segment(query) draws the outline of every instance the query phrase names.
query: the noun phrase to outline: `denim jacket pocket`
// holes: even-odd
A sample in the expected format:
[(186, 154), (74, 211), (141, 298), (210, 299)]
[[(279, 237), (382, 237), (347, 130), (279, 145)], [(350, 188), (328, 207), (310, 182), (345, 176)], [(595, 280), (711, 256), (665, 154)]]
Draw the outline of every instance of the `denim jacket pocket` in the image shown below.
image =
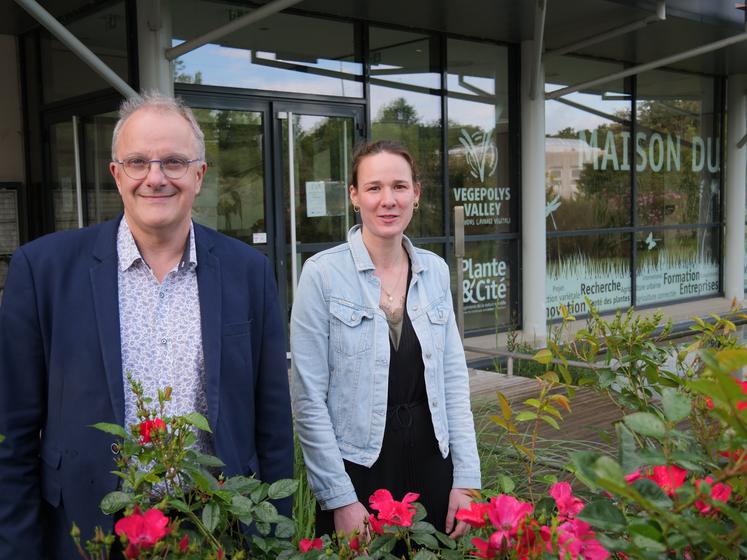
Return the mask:
[(443, 350), (445, 343), (446, 326), (449, 315), (449, 310), (441, 301), (427, 309), (427, 314), (434, 343), (437, 349)]
[(371, 309), (343, 300), (334, 300), (330, 301), (331, 324), (330, 329), (332, 342), (336, 351), (345, 356), (354, 356), (371, 349), (372, 339), (371, 333), (374, 315)]

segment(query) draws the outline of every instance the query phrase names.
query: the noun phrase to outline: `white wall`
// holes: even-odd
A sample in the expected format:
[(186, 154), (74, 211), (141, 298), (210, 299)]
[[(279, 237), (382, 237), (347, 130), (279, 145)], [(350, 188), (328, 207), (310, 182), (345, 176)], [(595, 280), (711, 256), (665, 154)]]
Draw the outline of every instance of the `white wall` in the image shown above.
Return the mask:
[(8, 35), (0, 35), (0, 182), (25, 182), (24, 167), (24, 153), (18, 57), (16, 37)]

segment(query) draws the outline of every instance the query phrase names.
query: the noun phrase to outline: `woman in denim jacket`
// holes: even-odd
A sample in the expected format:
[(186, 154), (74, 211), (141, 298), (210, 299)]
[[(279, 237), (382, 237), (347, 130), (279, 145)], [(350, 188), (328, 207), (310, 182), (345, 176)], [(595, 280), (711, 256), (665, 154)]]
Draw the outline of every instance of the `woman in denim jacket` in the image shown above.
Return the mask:
[(350, 229), (347, 243), (315, 255), (306, 261), (300, 278), (291, 316), (292, 396), (296, 427), (308, 472), (309, 482), (317, 500), (317, 533), (364, 531), (368, 512), (364, 505), (375, 489), (386, 488), (399, 500), (407, 492), (418, 492), (432, 524), (456, 537), (465, 534), (467, 526), (453, 517), (458, 508), (469, 507), (471, 489), (480, 488), (480, 468), (469, 398), (468, 376), (462, 345), (455, 322), (447, 263), (433, 253), (415, 248), (404, 233), (418, 204), (421, 191), (414, 162), (404, 147), (390, 140), (361, 145), (354, 154), (350, 199), (363, 224)]

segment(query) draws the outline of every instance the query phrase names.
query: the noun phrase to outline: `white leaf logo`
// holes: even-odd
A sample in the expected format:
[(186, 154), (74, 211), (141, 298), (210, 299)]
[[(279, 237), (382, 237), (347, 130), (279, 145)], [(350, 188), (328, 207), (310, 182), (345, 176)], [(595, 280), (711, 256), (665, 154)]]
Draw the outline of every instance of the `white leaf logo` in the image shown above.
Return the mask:
[(465, 149), (465, 155), (467, 162), (470, 167), (470, 174), (482, 182), (488, 177), (493, 175), (497, 169), (498, 159), (498, 152), (497, 148), (492, 141), (492, 133), (486, 133), (481, 131), (477, 131), (471, 134), (466, 130), (462, 128), (459, 140)]

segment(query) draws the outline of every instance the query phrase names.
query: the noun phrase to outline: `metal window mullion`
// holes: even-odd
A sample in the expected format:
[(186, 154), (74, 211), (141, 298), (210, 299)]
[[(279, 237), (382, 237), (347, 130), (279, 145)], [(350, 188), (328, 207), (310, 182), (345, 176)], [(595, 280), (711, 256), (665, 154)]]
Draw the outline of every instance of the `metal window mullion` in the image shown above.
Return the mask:
[(78, 228), (84, 228), (83, 208), (82, 185), (80, 158), (79, 133), (78, 128), (79, 122), (77, 116), (73, 115), (72, 120), (74, 156), (75, 187)]
[(637, 75), (630, 78), (630, 87), (631, 91), (630, 100), (631, 105), (630, 110), (631, 117), (630, 121), (631, 133), (628, 139), (630, 153), (634, 154), (630, 170), (631, 201), (630, 204), (630, 222), (633, 228), (630, 241), (630, 261), (631, 295), (630, 306), (635, 307), (637, 300), (637, 237), (638, 225), (637, 190), (637, 171), (635, 159), (635, 140), (638, 129), (637, 108)]

